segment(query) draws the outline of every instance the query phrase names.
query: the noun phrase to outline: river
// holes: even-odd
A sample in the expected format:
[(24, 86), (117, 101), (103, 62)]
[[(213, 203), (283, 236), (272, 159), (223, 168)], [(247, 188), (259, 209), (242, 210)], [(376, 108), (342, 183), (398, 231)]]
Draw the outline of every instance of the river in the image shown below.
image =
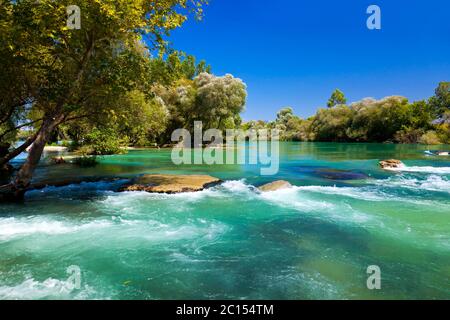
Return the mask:
[[(170, 150), (132, 150), (128, 154), (103, 157), (98, 167), (81, 169), (70, 165), (48, 166), (43, 163), (36, 173), (36, 180), (48, 180), (84, 176), (119, 177), (118, 181), (86, 183), (64, 187), (49, 187), (27, 193), (25, 204), (0, 204), (0, 299), (450, 299), (450, 157), (431, 157), (423, 153), (431, 147), (414, 145), (309, 143), (282, 143), (280, 170), (276, 177), (260, 177), (258, 166), (243, 165), (201, 166), (175, 166), (170, 160)], [(127, 179), (144, 173), (209, 174), (224, 180), (223, 184), (202, 192), (173, 195), (115, 192)], [(252, 187), (277, 179), (289, 180), (295, 188), (260, 194)], [(374, 265), (381, 269), (381, 290), (369, 290), (366, 284), (368, 266)], [(390, 158), (401, 159), (407, 167), (395, 172), (382, 171), (377, 161)], [(80, 286), (74, 287), (67, 269), (75, 265), (80, 271)], [(449, 145), (433, 149), (450, 149)]]

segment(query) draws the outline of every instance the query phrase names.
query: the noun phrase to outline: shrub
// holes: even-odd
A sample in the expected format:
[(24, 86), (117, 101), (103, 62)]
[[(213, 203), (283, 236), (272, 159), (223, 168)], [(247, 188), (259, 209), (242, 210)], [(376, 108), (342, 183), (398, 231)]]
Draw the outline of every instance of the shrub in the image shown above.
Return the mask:
[(93, 167), (97, 165), (98, 164), (97, 157), (95, 156), (83, 156), (78, 158), (77, 157), (74, 161), (74, 164), (79, 166), (82, 167)]
[(395, 134), (394, 138), (395, 142), (399, 143), (410, 144), (414, 144), (419, 143), (421, 138), (424, 134), (424, 130), (422, 129), (418, 129), (406, 128), (404, 129), (399, 131)]
[(101, 130), (95, 129), (87, 135), (82, 147), (78, 151), (87, 155), (106, 155), (119, 154), (124, 152), (124, 149), (120, 146), (125, 143), (119, 139), (115, 131), (111, 129)]
[(441, 144), (441, 141), (435, 131), (429, 131), (424, 134), (423, 134), (419, 140), (419, 143), (427, 145), (434, 145)]

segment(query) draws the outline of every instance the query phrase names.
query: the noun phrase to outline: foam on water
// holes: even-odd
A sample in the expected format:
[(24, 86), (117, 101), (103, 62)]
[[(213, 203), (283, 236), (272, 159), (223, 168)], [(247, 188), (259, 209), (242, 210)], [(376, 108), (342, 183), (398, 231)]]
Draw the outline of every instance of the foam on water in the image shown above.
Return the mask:
[(368, 215), (353, 209), (349, 204), (315, 199), (310, 196), (306, 191), (320, 192), (320, 193), (333, 191), (333, 194), (338, 194), (338, 188), (330, 187), (320, 187), (318, 186), (313, 188), (295, 187), (269, 192), (260, 193), (260, 198), (265, 201), (287, 208), (292, 208), (303, 213), (313, 214), (317, 217), (329, 220), (334, 220), (358, 223), (367, 221), (371, 219)]
[[(0, 300), (21, 300), (54, 299), (60, 300), (75, 299), (80, 300), (98, 298), (94, 289), (88, 286), (85, 286), (79, 290), (75, 289), (72, 282), (67, 280), (66, 281), (49, 278), (41, 282), (29, 277), (21, 283), (13, 286), (0, 286)], [(103, 300), (106, 297), (102, 297)]]
[(229, 192), (234, 193), (238, 193), (242, 194), (243, 193), (247, 194), (256, 190), (255, 189), (254, 187), (248, 184), (247, 184), (245, 179), (241, 179), (243, 180), (232, 180), (224, 182), (221, 186), (221, 188), (222, 188)]
[(400, 188), (405, 188), (417, 190), (425, 190), (430, 191), (450, 193), (450, 182), (447, 178), (437, 175), (431, 175), (424, 179), (420, 179), (413, 177), (409, 177), (402, 175), (393, 177), (383, 180), (378, 180), (374, 183), (385, 187)]
[(175, 227), (166, 225), (161, 225), (145, 235), (144, 234), (144, 238), (151, 241), (172, 241), (194, 239), (201, 238), (207, 240), (212, 240), (224, 233), (229, 229), (223, 224), (210, 223), (206, 223), (202, 226), (190, 225), (183, 225)]
[(7, 241), (13, 239), (37, 234), (52, 235), (58, 235), (78, 232), (80, 231), (104, 228), (110, 227), (113, 224), (109, 221), (103, 220), (90, 222), (83, 224), (76, 224), (64, 221), (55, 220), (43, 216), (39, 217), (14, 218), (0, 218), (0, 241)]
[(68, 234), (76, 234), (80, 240), (84, 239), (82, 235), (89, 238), (93, 235), (93, 232), (98, 232), (103, 236), (95, 241), (99, 243), (103, 241), (107, 242), (121, 235), (129, 239), (139, 239), (154, 242), (168, 242), (189, 239), (214, 239), (228, 230), (228, 227), (224, 224), (212, 221), (204, 221), (200, 219), (195, 219), (188, 221), (171, 221), (167, 223), (153, 219), (129, 219), (119, 216), (106, 217), (98, 220), (87, 222), (76, 222), (69, 220), (56, 220), (51, 217), (44, 216), (40, 217), (16, 218), (4, 218), (0, 219), (0, 243), (32, 236), (44, 236), (43, 240), (50, 241), (49, 236), (58, 236)]
[(380, 192), (379, 190), (370, 189), (365, 187), (348, 187), (326, 186), (304, 186), (300, 187), (295, 188), (300, 191), (304, 191), (314, 193), (318, 193), (330, 195), (334, 195), (343, 197), (347, 197), (356, 199), (360, 199), (368, 201), (386, 201), (390, 196)]
[(405, 172), (426, 173), (435, 174), (450, 174), (450, 167), (442, 167), (422, 166), (408, 166), (404, 165), (397, 168), (393, 168), (385, 169), (390, 171)]

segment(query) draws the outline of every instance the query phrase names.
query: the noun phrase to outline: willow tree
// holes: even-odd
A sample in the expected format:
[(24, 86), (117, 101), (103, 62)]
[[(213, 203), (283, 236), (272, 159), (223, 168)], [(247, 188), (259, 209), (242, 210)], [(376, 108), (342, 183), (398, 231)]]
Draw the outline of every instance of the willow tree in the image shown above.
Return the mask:
[(197, 116), (197, 120), (202, 120), (206, 128), (216, 128), (222, 130), (229, 128), (233, 128), (241, 123), (240, 113), (244, 111), (247, 97), (247, 85), (240, 79), (235, 77), (230, 74), (220, 77), (207, 73), (201, 73), (193, 80), (197, 89), (197, 93), (195, 109)]
[[(182, 25), (190, 13), (198, 16), (202, 14), (201, 6), (206, 0), (88, 0), (84, 1), (62, 0), (22, 0), (12, 1), (0, 0), (0, 38), (2, 45), (0, 51), (0, 69), (2, 70), (0, 90), (0, 125), (9, 124), (1, 131), (14, 131), (27, 124), (26, 121), (11, 121), (12, 117), (19, 119), (27, 119), (30, 112), (35, 116), (32, 120), (35, 130), (24, 143), (10, 151), (0, 159), (0, 165), (6, 163), (31, 146), (27, 159), (11, 183), (0, 188), (4, 198), (13, 199), (21, 199), (30, 185), (33, 173), (41, 157), (45, 145), (56, 128), (65, 122), (85, 117), (88, 118), (112, 111), (109, 103), (133, 90), (146, 90), (148, 72), (149, 50), (142, 45), (144, 36), (147, 44), (154, 48), (162, 48), (165, 44), (164, 39), (170, 31)], [(68, 16), (67, 7), (75, 4), (80, 8), (81, 29), (69, 29), (67, 22)]]

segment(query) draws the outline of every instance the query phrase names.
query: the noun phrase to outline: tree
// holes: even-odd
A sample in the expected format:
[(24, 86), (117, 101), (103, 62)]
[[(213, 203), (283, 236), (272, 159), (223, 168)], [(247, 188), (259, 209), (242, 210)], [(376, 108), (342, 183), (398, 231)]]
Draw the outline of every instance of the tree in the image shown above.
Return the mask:
[(163, 134), (167, 127), (169, 116), (168, 110), (161, 98), (148, 98), (143, 92), (137, 91), (132, 91), (119, 102), (123, 106), (125, 110), (115, 122), (117, 125), (120, 136), (124, 139), (128, 140), (129, 144), (133, 146), (148, 146), (148, 145), (160, 142), (160, 136)]
[(434, 112), (435, 116), (439, 119), (443, 118), (444, 113), (450, 111), (450, 82), (441, 82), (438, 86), (435, 91), (435, 96), (434, 96), (429, 99), (429, 103)]
[[(72, 140), (73, 147), (85, 147), (93, 153), (98, 155), (102, 154), (101, 150), (97, 150), (91, 143), (92, 132), (97, 130), (102, 131), (123, 145), (140, 146), (147, 146), (159, 142), (159, 138), (166, 129), (169, 115), (166, 107), (163, 101), (159, 98), (150, 97), (144, 93), (138, 90), (133, 90), (121, 97), (116, 101), (110, 104), (110, 112), (104, 114), (100, 117), (92, 117), (79, 119), (60, 126), (63, 133), (63, 135)], [(120, 150), (120, 148), (114, 147), (109, 150)], [(96, 136), (102, 136), (99, 132)], [(111, 151), (105, 153), (110, 155)], [(110, 145), (116, 145), (111, 142)]]
[[(168, 123), (166, 132), (162, 135), (161, 140), (170, 141), (171, 133), (176, 129), (182, 128), (193, 131), (195, 121), (202, 121), (204, 130), (214, 128), (222, 130), (240, 126), (242, 121), (240, 114), (243, 110), (246, 102), (247, 93), (245, 84), (242, 80), (229, 75), (219, 77), (206, 72), (202, 72), (192, 80), (188, 78), (188, 73), (182, 73), (178, 74), (179, 79), (174, 81), (170, 84), (157, 84), (152, 87), (152, 94), (162, 100), (168, 111)], [(200, 64), (194, 69), (202, 70), (203, 66)], [(172, 68), (172, 72), (178, 68)]]
[(300, 131), (302, 127), (303, 120), (299, 116), (294, 115), (292, 107), (287, 107), (282, 109), (277, 113), (277, 117), (275, 121), (275, 128), (280, 130), (280, 140), (284, 141), (301, 140)]
[(246, 84), (240, 79), (236, 78), (229, 74), (222, 77), (218, 77), (207, 73), (202, 73), (194, 79), (197, 90), (197, 97), (195, 107), (195, 112), (197, 120), (201, 120), (205, 123), (205, 127), (209, 128), (226, 129), (224, 122), (235, 122), (241, 112), (243, 112), (247, 97)]
[(370, 98), (354, 103), (350, 107), (354, 112), (354, 116), (347, 132), (350, 139), (357, 141), (376, 142), (384, 142), (393, 139), (394, 135), (404, 127), (411, 125), (411, 111), (409, 102), (405, 97), (397, 96), (393, 96), (378, 100)]
[[(34, 121), (35, 130), (22, 145), (10, 152), (0, 160), (0, 164), (5, 164), (32, 145), (27, 158), (13, 181), (8, 185), (0, 188), (9, 198), (21, 199), (30, 184), (33, 173), (41, 157), (44, 147), (56, 129), (62, 124), (72, 120), (97, 116), (102, 113), (108, 113), (111, 104), (126, 93), (136, 89), (146, 92), (149, 55), (147, 49), (142, 46), (143, 34), (152, 47), (162, 49), (165, 43), (164, 38), (170, 31), (182, 25), (187, 18), (188, 11), (200, 14), (203, 0), (159, 0), (155, 1), (139, 0), (131, 2), (127, 0), (99, 0), (79, 2), (82, 24), (81, 30), (68, 30), (66, 23), (66, 7), (74, 3), (69, 0), (54, 1), (50, 0), (30, 0), (14, 1), (2, 1), (0, 9), (0, 39), (2, 43), (0, 51), (0, 67), (3, 73), (0, 95), (8, 97), (0, 102), (0, 116), (3, 124), (13, 116), (24, 119), (30, 108), (42, 117)], [(17, 90), (13, 90), (4, 83), (12, 83)], [(21, 125), (16, 122), (16, 127)]]
[(338, 89), (336, 89), (332, 94), (327, 104), (328, 108), (330, 108), (340, 105), (346, 104), (347, 101), (345, 97), (343, 92)]
[(172, 51), (165, 59), (162, 57), (151, 59), (150, 64), (150, 75), (152, 83), (157, 83), (166, 86), (172, 85), (177, 81), (181, 79), (186, 79), (193, 80), (195, 77), (204, 72), (211, 73), (211, 66), (209, 65), (203, 60), (197, 64), (195, 57), (179, 51)]
[(291, 120), (294, 116), (293, 109), (290, 107), (286, 107), (282, 109), (277, 113), (277, 117), (276, 122), (285, 126), (286, 126), (290, 119)]
[(327, 109), (320, 109), (317, 113), (313, 119), (311, 124), (311, 128), (314, 133), (314, 139), (318, 141), (349, 141), (347, 130), (351, 125), (353, 117), (353, 110), (347, 106), (343, 105), (336, 106), (338, 107)]

